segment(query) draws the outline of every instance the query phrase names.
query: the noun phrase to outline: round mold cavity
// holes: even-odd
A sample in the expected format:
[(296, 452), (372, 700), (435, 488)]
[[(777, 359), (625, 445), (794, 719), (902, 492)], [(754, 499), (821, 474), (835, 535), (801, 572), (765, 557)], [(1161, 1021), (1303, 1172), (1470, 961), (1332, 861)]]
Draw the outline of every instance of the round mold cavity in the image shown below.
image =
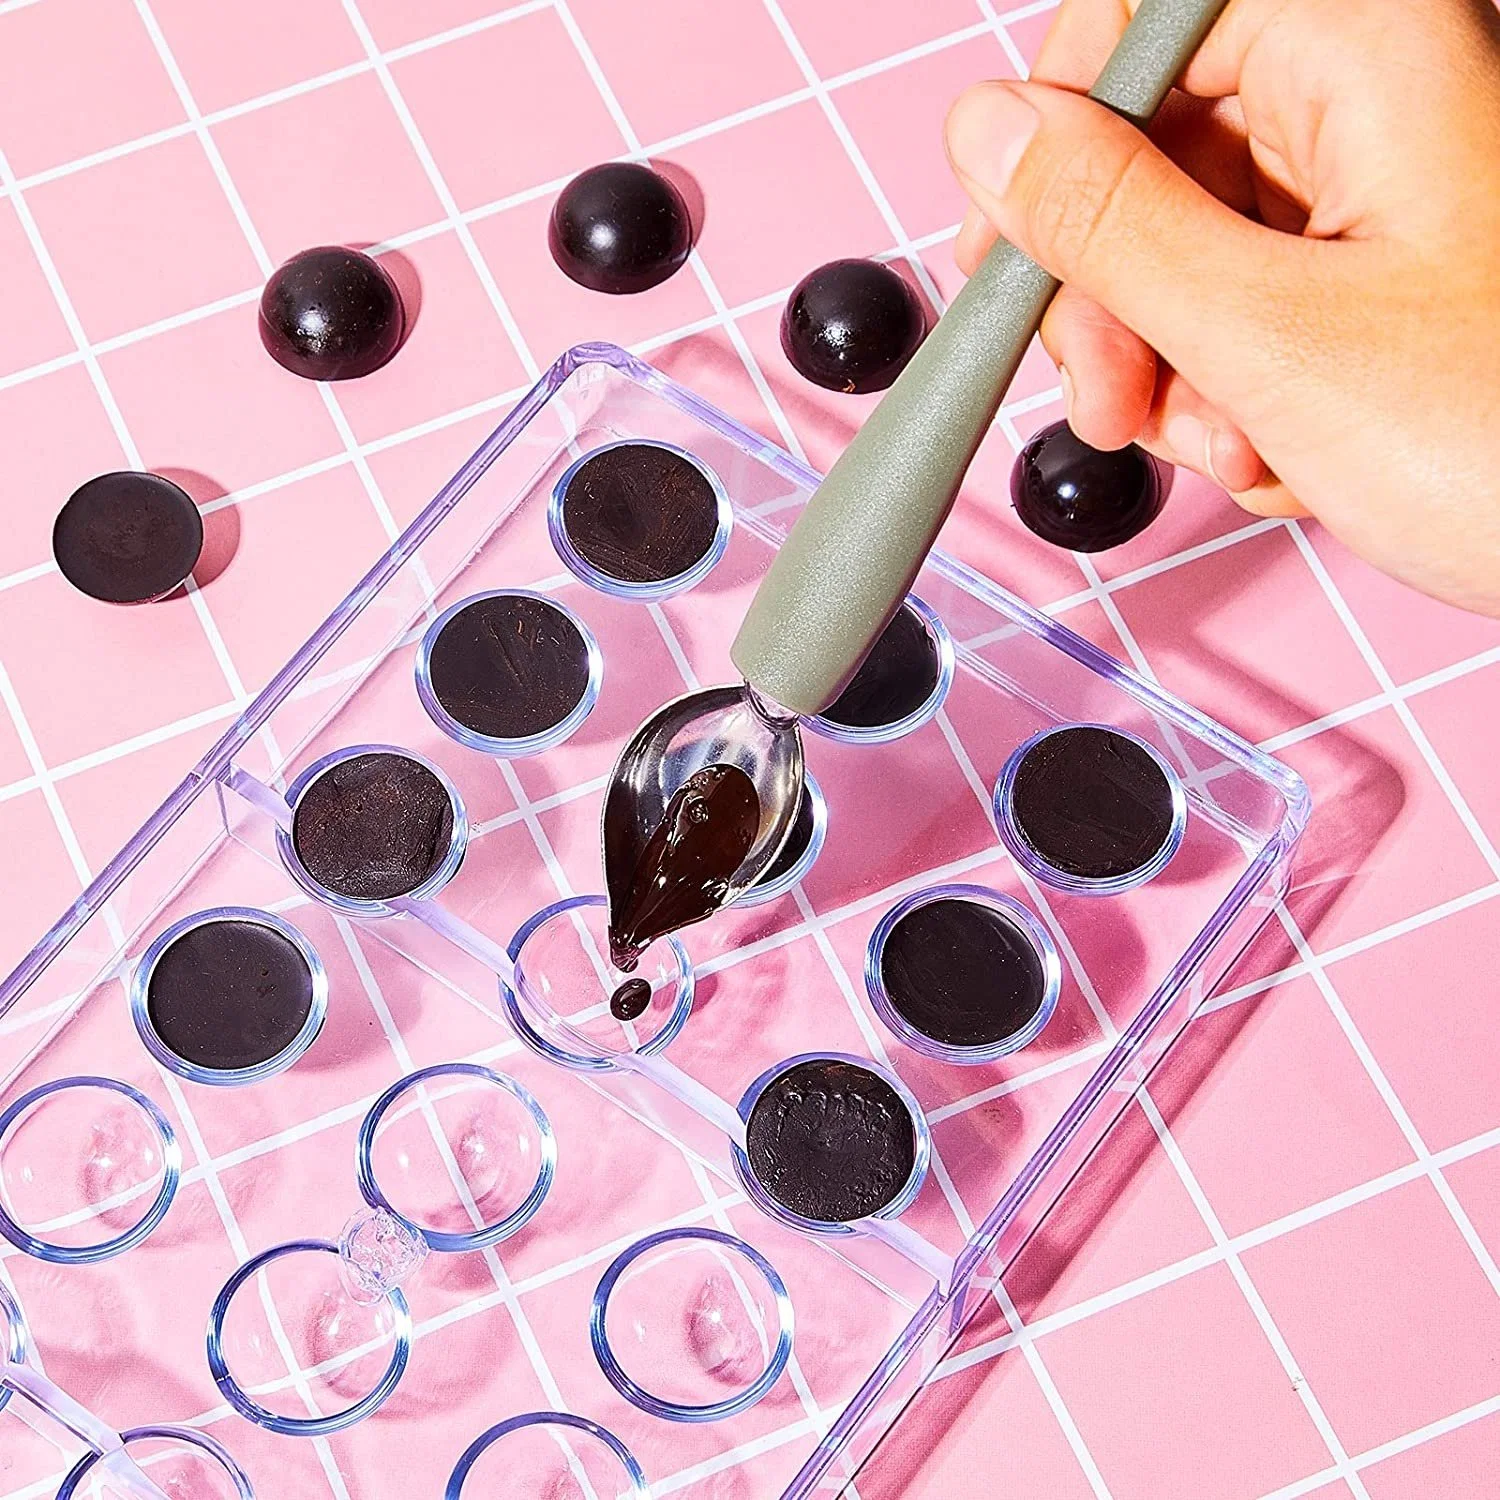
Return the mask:
[[(0, 1234), (15, 1247), (36, 1258), (60, 1265), (94, 1264), (121, 1254), (145, 1240), (164, 1218), (175, 1197), (181, 1175), (181, 1150), (169, 1121), (151, 1098), (124, 1082), (100, 1076), (81, 1075), (43, 1083), (17, 1098), (0, 1115)], [(86, 1239), (81, 1231), (100, 1224), (116, 1231), (103, 1238)], [(80, 1231), (78, 1239), (44, 1238), (66, 1226)]]
[[(931, 1156), (931, 1133), (926, 1117), (913, 1094), (894, 1072), (869, 1059), (835, 1052), (812, 1052), (791, 1057), (766, 1070), (747, 1088), (736, 1111), (749, 1129), (755, 1108), (765, 1090), (788, 1074), (808, 1064), (841, 1064), (875, 1076), (895, 1094), (909, 1115), (913, 1138), (912, 1163), (903, 1183), (878, 1209), (861, 1217), (895, 1220), (913, 1204), (926, 1178)], [(767, 1215), (804, 1232), (827, 1236), (856, 1233), (860, 1217), (846, 1220), (811, 1218), (791, 1209), (764, 1186), (752, 1167), (745, 1147), (733, 1146), (733, 1161), (737, 1177), (750, 1200)]]
[[(314, 947), (296, 927), (274, 914), (255, 908), (230, 906), (204, 910), (179, 920), (160, 934), (145, 951), (133, 974), (130, 997), (132, 1019), (142, 1043), (160, 1065), (190, 1082), (219, 1087), (241, 1086), (261, 1081), (287, 1069), (308, 1051), (320, 1032), (327, 1014), (328, 982), (325, 969)], [(305, 964), (308, 995), (306, 1011), (297, 1030), (271, 1054), (245, 1065), (228, 1067), (210, 1066), (186, 1057), (162, 1036), (152, 1006), (152, 980), (163, 960), (181, 939), (222, 923), (254, 927), (272, 934)]]
[[(1031, 912), (1014, 899), (980, 885), (950, 884), (915, 892), (890, 909), (876, 927), (867, 946), (865, 979), (870, 1001), (884, 1023), (903, 1043), (927, 1057), (960, 1065), (989, 1063), (1024, 1048), (1039, 1036), (1055, 1012), (1061, 988), (1061, 962), (1050, 934)], [(958, 985), (978, 979), (999, 984), (1000, 964), (1027, 970), (1017, 976), (1017, 988), (1027, 992), (1015, 1025), (995, 1028), (996, 1035), (971, 1042), (952, 1041), (952, 1034), (970, 1029), (974, 1006), (962, 1007), (949, 1021), (950, 1040), (929, 1033), (908, 1013), (920, 1007), (891, 994), (885, 962), (893, 937), (908, 919), (948, 902), (979, 910), (953, 915), (993, 924), (993, 934), (980, 931), (972, 936), (1001, 944), (982, 953), (956, 924), (938, 924), (946, 929), (949, 976), (943, 975), (943, 953), (933, 954), (926, 984), (941, 991), (945, 977)], [(974, 954), (987, 971), (984, 975), (952, 973), (953, 963)]]
[[(410, 1353), (411, 1319), (406, 1299), (398, 1287), (391, 1287), (375, 1305), (362, 1305), (349, 1295), (338, 1246), (326, 1240), (303, 1239), (276, 1245), (244, 1262), (221, 1288), (208, 1317), (207, 1354), (210, 1371), (222, 1395), (240, 1416), (275, 1433), (314, 1438), (345, 1430), (378, 1410), (394, 1391), (406, 1369)], [(277, 1342), (268, 1327), (265, 1301), (276, 1308), (275, 1318), (301, 1369), (321, 1371), (317, 1390), (307, 1381), (316, 1406), (325, 1394), (335, 1409), (312, 1416), (297, 1416), (252, 1398), (230, 1369), (235, 1362), (264, 1365), (277, 1357)], [(236, 1294), (263, 1274), (269, 1283), (264, 1297), (247, 1297), (238, 1305), (249, 1310), (236, 1322)], [(391, 1343), (388, 1361), (376, 1376), (380, 1345)], [(282, 1391), (289, 1404), (306, 1407), (297, 1390)], [(363, 1390), (356, 1400), (341, 1405), (353, 1389)]]
[[(322, 904), (347, 915), (366, 918), (391, 915), (400, 909), (394, 902), (420, 901), (434, 896), (456, 875), (466, 853), (469, 831), (467, 816), (461, 794), (446, 773), (428, 759), (402, 747), (383, 744), (362, 744), (341, 749), (319, 758), (301, 772), (288, 789), (286, 800), (293, 811), (293, 828), (277, 827), (277, 849), (288, 872), (300, 888)], [(320, 883), (303, 864), (295, 845), (295, 818), (304, 798), (322, 776), (341, 765), (362, 756), (395, 756), (415, 763), (435, 777), (447, 794), (451, 809), (451, 827), (446, 848), (427, 874), (410, 889), (397, 896), (366, 899), (343, 894)]]
[[(910, 594), (839, 698), (829, 708), (805, 721), (817, 734), (842, 743), (876, 746), (899, 739), (928, 724), (942, 707), (953, 680), (957, 661), (951, 636), (937, 613), (918, 596)], [(912, 678), (920, 670), (920, 681)]]
[[(416, 690), (425, 710), (443, 732), (462, 745), (488, 755), (509, 759), (538, 755), (563, 743), (581, 726), (597, 702), (604, 671), (603, 655), (595, 638), (578, 614), (552, 597), (527, 589), (495, 589), (472, 595), (451, 605), (426, 629), (418, 650), (415, 670)], [(434, 681), (434, 652), (438, 658), (438, 678), (444, 678), (442, 643), (452, 631), (466, 630), (477, 618), (470, 611), (485, 612), (489, 600), (531, 601), (530, 611), (539, 621), (543, 616), (542, 606), (555, 613), (557, 633), (570, 645), (576, 636), (577, 695), (569, 706), (550, 723), (540, 723), (524, 732), (501, 734), (486, 731), (456, 716), (455, 706), (445, 705)], [(534, 689), (547, 684), (516, 683), (517, 696), (528, 686)], [(461, 662), (450, 669), (461, 674)]]
[[(694, 976), (686, 951), (674, 935), (659, 939), (644, 951), (632, 976), (615, 969), (609, 962), (607, 898), (594, 894), (566, 898), (533, 915), (517, 932), (507, 951), (515, 966), (514, 983), (499, 981), (501, 999), (508, 1018), (522, 1040), (549, 1060), (583, 1072), (613, 1069), (619, 1056), (632, 1052), (648, 1057), (662, 1051), (684, 1027), (693, 1002)], [(648, 980), (652, 993), (647, 1009), (631, 1021), (615, 1020), (608, 1004), (614, 991), (633, 977)]]
[(514, 1079), (481, 1065), (458, 1062), (428, 1066), (399, 1079), (376, 1100), (362, 1122), (356, 1145), (357, 1178), (362, 1196), (371, 1208), (383, 1208), (420, 1235), (433, 1252), (462, 1252), (494, 1245), (516, 1233), (537, 1213), (551, 1188), (556, 1168), (556, 1142), (550, 1122), (535, 1097)]
[[(30, 1340), (23, 1313), (8, 1285), (0, 1280), (0, 1357), (12, 1363), (24, 1363), (30, 1356)], [(8, 1386), (0, 1386), (0, 1411), (4, 1410), (14, 1393)]]
[[(638, 602), (656, 602), (684, 592), (702, 582), (725, 555), (733, 524), (733, 508), (717, 475), (690, 452), (667, 443), (627, 438), (594, 448), (571, 464), (557, 481), (548, 508), (548, 529), (555, 549), (569, 571), (588, 586), (615, 597)], [(650, 459), (655, 469), (669, 474), (675, 467), (689, 485), (701, 481), (706, 487), (705, 502), (711, 502), (713, 514), (698, 518), (705, 545), (696, 558), (677, 557), (675, 569), (667, 574), (661, 566), (640, 559), (632, 569), (639, 577), (623, 577), (602, 565), (601, 551), (624, 550), (618, 538), (584, 546), (582, 537), (575, 538), (568, 528), (569, 492), (575, 482), (586, 483), (585, 467), (598, 461), (615, 466), (624, 465), (624, 457), (608, 458), (632, 450), (651, 450)], [(660, 473), (651, 488), (661, 488)], [(627, 502), (622, 495), (617, 503), (623, 509)], [(588, 550), (596, 554), (594, 561), (585, 555)], [(692, 474), (677, 465), (691, 466)]]
[[(248, 1477), (227, 1449), (210, 1435), (187, 1427), (158, 1425), (137, 1427), (120, 1433), (125, 1448), (156, 1442), (170, 1443), (188, 1451), (189, 1461), (199, 1473), (199, 1482), (187, 1481), (192, 1487), (190, 1494), (208, 1496), (201, 1488), (201, 1471), (206, 1466), (217, 1470), (215, 1499), (255, 1500), (255, 1491)], [(71, 1500), (99, 1463), (101, 1455), (91, 1452), (80, 1458), (64, 1479), (55, 1500)], [(166, 1476), (166, 1489), (173, 1494), (179, 1493), (175, 1480), (181, 1477), (180, 1467), (177, 1474)], [(147, 1471), (150, 1478), (163, 1477), (154, 1462)]]
[(658, 1232), (631, 1245), (608, 1267), (593, 1297), (590, 1324), (591, 1342), (601, 1369), (620, 1394), (647, 1413), (668, 1420), (691, 1423), (713, 1422), (745, 1412), (767, 1395), (785, 1371), (793, 1343), (793, 1308), (783, 1280), (768, 1260), (746, 1241), (718, 1230), (692, 1227)]
[[(1165, 868), (1181, 845), (1187, 818), (1186, 798), (1177, 776), (1156, 749), (1135, 735), (1104, 724), (1082, 723), (1057, 726), (1032, 736), (1012, 753), (1002, 770), (993, 796), (993, 816), (1002, 842), (1023, 868), (1046, 884), (1076, 895), (1116, 895), (1151, 880)], [(1044, 775), (1064, 750), (1088, 763), (1064, 767), (1059, 776), (1072, 772), (1071, 782), (1058, 781), (1057, 807), (1050, 810), (1052, 827), (1044, 833), (1026, 826), (1026, 815), (1017, 805)], [(1094, 828), (1080, 814), (1081, 807), (1090, 796), (1099, 798)], [(1098, 845), (1092, 856), (1086, 848), (1092, 833)], [(1137, 844), (1140, 853), (1130, 858), (1129, 843)], [(1133, 819), (1136, 828), (1124, 827), (1129, 840), (1118, 830)], [(1112, 765), (1100, 762), (1107, 753)]]
[(444, 1500), (531, 1500), (544, 1495), (579, 1492), (615, 1500), (651, 1500), (642, 1467), (618, 1437), (595, 1422), (567, 1413), (543, 1411), (516, 1416), (493, 1426), (479, 1436), (460, 1457), (444, 1492)]
[(811, 774), (805, 772), (803, 797), (788, 843), (764, 875), (732, 903), (735, 907), (744, 908), (764, 905), (790, 892), (809, 872), (821, 853), (827, 834), (828, 810), (824, 794)]

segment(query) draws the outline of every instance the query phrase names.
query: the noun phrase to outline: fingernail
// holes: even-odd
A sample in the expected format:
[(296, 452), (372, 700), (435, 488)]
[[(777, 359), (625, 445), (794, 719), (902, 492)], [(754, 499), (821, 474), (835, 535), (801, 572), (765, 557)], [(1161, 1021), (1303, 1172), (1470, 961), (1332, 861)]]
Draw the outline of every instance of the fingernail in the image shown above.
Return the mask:
[(1062, 391), (1067, 417), (1071, 420), (1075, 399), (1075, 388), (1071, 377), (1065, 366), (1059, 365), (1058, 370), (1060, 386)]
[(1163, 437), (1183, 463), (1202, 472), (1222, 488), (1226, 487), (1215, 466), (1214, 442), (1215, 434), (1214, 429), (1197, 417), (1186, 414), (1178, 414), (1169, 419), (1163, 429)]
[(950, 112), (947, 128), (947, 142), (951, 160), (961, 173), (998, 196), (1005, 194), (1028, 145), (1040, 125), (1040, 115), (1024, 97), (1007, 84), (997, 82), (975, 86), (964, 93)]

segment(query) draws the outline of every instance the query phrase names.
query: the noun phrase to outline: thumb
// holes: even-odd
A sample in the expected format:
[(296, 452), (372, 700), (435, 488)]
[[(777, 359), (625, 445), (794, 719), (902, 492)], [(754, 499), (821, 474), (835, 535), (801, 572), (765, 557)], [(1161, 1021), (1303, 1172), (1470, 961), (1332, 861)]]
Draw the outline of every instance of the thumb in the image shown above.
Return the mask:
[(1293, 310), (1305, 277), (1308, 242), (1267, 229), (1234, 213), (1186, 175), (1133, 126), (1085, 96), (1037, 84), (991, 82), (968, 89), (951, 109), (946, 126), (947, 150), (956, 173), (975, 204), (997, 230), (1057, 278), (1091, 297), (1157, 350), (1198, 389), (1221, 403), (1252, 394), (1296, 364)]

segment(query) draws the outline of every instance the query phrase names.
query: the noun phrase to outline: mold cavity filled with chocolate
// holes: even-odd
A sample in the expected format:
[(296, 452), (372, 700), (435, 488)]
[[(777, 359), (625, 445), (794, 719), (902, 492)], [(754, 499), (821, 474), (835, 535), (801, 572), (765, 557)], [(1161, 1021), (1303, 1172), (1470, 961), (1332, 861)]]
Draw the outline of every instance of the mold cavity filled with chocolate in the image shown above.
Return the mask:
[(301, 1037), (315, 1003), (315, 975), (298, 944), (265, 922), (224, 916), (196, 924), (174, 937), (155, 959), (146, 982), (145, 1011), (153, 1033), (172, 1054), (198, 1068), (224, 1073), (256, 1068), (284, 1054)]
[(527, 592), (495, 592), (462, 603), (441, 617), (423, 644), (419, 668), (419, 692), (435, 719), (457, 738), (476, 747), (501, 753), (546, 748), (575, 729), (597, 698), (601, 669), (598, 651), (572, 613), (550, 600)]
[(717, 485), (697, 462), (675, 449), (656, 443), (623, 442), (600, 448), (573, 466), (560, 481), (549, 518), (558, 550), (573, 571), (591, 585), (628, 596), (659, 598), (700, 581), (722, 554), (728, 537), (729, 508)]
[(352, 901), (382, 902), (413, 892), (434, 878), (451, 854), (455, 827), (454, 799), (442, 780), (423, 762), (395, 751), (376, 750), (353, 754), (334, 762), (309, 782), (296, 801), (291, 838), (296, 857), (309, 877), (321, 888)]
[(1186, 807), (1180, 787), (1156, 752), (1132, 736), (1098, 725), (1074, 725), (1041, 734), (1020, 749), (1002, 779), (999, 794), (1000, 829), (1014, 852), (1041, 877), (1072, 889), (1117, 890), (1151, 877), (1167, 864), (1181, 839)]
[(748, 1117), (746, 1155), (756, 1181), (774, 1201), (801, 1218), (821, 1223), (847, 1223), (876, 1214), (899, 1198), (912, 1176), (917, 1156), (917, 1131), (911, 1111), (891, 1084), (871, 1070), (840, 1059), (818, 1058), (797, 1062), (770, 1080), (755, 1100)]
[(1029, 1041), (1042, 1028), (1056, 1000), (1059, 967), (1051, 943), (1024, 911), (1005, 899), (974, 888), (920, 895), (900, 904), (877, 932), (872, 947), (871, 995), (878, 1008), (898, 1020), (897, 1030), (937, 1044), (934, 1052), (1001, 1054)]
[(952, 648), (935, 615), (909, 598), (888, 624), (838, 698), (811, 722), (834, 738), (877, 741), (913, 730), (937, 711), (951, 676)]

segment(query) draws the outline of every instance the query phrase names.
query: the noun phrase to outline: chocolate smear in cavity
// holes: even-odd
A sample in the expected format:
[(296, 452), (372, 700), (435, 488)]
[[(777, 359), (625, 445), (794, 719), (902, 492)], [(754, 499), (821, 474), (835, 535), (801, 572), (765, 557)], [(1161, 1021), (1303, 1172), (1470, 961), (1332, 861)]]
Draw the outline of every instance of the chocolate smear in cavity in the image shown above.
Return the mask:
[(526, 595), (504, 594), (479, 598), (457, 612), (443, 627), (432, 646), (428, 665), (433, 695), (451, 718), (475, 733), (494, 739), (521, 740), (546, 732), (562, 722), (583, 699), (589, 680), (588, 645), (567, 613), (547, 601)]
[(453, 803), (446, 788), (433, 772), (410, 756), (378, 750), (359, 754), (332, 766), (317, 777), (299, 798), (293, 821), (293, 846), (305, 870), (322, 888), (353, 900), (382, 901), (406, 894), (429, 880), (447, 855), (453, 832)]
[(983, 902), (947, 897), (918, 906), (901, 918), (888, 933), (880, 958), (881, 979), (891, 1006), (918, 1032), (948, 1047), (984, 1047), (1015, 1035), (1031, 1022), (1041, 1005), (1045, 989), (1044, 965), (1032, 939), (1010, 916)]
[(219, 919), (190, 928), (168, 946), (153, 965), (147, 985), (146, 1010), (153, 1029), (167, 1048), (186, 1061), (206, 1069), (232, 1071), (252, 1067), (278, 1056), (298, 1037), (312, 1007), (313, 977), (305, 957), (287, 937), (261, 923), (240, 919)]
[(564, 528), (577, 554), (604, 575), (630, 584), (661, 583), (687, 572), (712, 549), (719, 523), (717, 494), (704, 473), (688, 459), (655, 443), (625, 443), (601, 450), (588, 459), (573, 473), (564, 493), (562, 511)]
[(890, 1084), (869, 1069), (834, 1059), (815, 1059), (792, 1066), (769, 1083), (753, 1105), (747, 1124), (747, 1156), (757, 1181), (779, 1204), (804, 1218), (820, 1222), (848, 1222), (873, 1215), (895, 1199), (909, 1179), (915, 1163), (916, 1133), (910, 1110)]
[(1047, 735), (1025, 754), (1013, 780), (1011, 806), (1013, 821), (1026, 843), (1047, 865), (1079, 878), (1100, 880), (1126, 877), (1155, 859), (1171, 834), (1174, 818), (1173, 786), (1153, 756), (1133, 740), (1106, 728), (1076, 725)]
[(873, 729), (897, 723), (922, 707), (938, 683), (940, 668), (937, 647), (925, 622), (909, 605), (904, 605), (891, 620), (841, 694), (821, 715), (823, 719), (848, 728)]

